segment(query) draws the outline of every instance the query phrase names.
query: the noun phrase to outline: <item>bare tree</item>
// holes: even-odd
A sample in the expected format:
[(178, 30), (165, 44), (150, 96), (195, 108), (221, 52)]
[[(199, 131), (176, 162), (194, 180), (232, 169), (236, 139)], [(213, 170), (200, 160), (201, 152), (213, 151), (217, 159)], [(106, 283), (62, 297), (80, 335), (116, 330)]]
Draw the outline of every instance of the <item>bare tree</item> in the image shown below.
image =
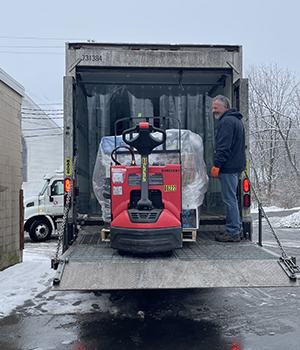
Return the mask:
[(300, 101), (300, 84), (289, 70), (282, 70), (277, 64), (273, 63), (268, 66), (262, 64), (259, 66), (251, 66), (247, 71), (249, 82), (250, 147), (250, 156), (251, 174), (258, 192), (265, 202), (272, 205), (283, 205), (287, 207), (300, 204), (300, 197), (295, 189), (295, 184), (299, 185), (300, 177), (300, 155), (298, 149), (300, 145), (299, 123)]

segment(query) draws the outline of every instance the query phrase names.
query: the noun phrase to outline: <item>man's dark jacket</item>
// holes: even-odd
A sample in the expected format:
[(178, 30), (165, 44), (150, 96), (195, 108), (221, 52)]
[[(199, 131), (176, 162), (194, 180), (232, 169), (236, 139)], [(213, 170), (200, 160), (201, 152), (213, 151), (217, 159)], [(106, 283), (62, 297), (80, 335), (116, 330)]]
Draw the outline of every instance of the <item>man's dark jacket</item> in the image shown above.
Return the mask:
[(220, 173), (240, 173), (245, 169), (246, 165), (245, 142), (245, 133), (242, 118), (242, 114), (234, 108), (228, 110), (220, 117), (217, 129), (214, 156), (214, 166), (220, 169)]

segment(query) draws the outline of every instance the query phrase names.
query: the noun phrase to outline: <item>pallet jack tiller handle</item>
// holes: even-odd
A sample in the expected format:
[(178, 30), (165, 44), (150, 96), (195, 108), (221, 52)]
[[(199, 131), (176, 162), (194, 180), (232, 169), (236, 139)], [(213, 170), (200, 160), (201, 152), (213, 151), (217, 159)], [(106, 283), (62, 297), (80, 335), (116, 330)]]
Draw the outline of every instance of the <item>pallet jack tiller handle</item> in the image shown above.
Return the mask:
[[(152, 210), (152, 203), (148, 196), (149, 180), (148, 161), (148, 157), (154, 148), (160, 145), (166, 141), (166, 134), (165, 130), (158, 128), (154, 127), (147, 122), (142, 122), (132, 128), (124, 130), (122, 134), (123, 141), (132, 147), (136, 148), (141, 156), (141, 199), (137, 202), (138, 210)], [(152, 132), (158, 132), (162, 134), (162, 140), (160, 140), (151, 135)], [(137, 133), (137, 136), (131, 139), (126, 139), (126, 135), (131, 133)]]
[[(142, 122), (135, 126), (135, 127), (124, 130), (122, 134), (123, 141), (129, 145), (137, 149), (138, 153), (142, 155), (149, 155), (155, 147), (159, 146), (166, 141), (166, 133), (164, 129), (157, 128), (151, 125), (147, 122)], [(151, 135), (152, 132), (158, 132), (162, 134), (162, 140), (160, 140)], [(130, 139), (126, 139), (126, 135), (131, 133), (139, 133), (134, 138)]]

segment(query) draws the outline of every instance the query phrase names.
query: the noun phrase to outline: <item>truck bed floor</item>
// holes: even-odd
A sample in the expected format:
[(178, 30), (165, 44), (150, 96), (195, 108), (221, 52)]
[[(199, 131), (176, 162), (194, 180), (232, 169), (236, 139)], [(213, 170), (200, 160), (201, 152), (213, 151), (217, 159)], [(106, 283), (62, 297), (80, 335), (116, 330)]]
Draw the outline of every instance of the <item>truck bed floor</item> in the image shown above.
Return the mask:
[(198, 232), (196, 242), (186, 242), (181, 249), (174, 250), (170, 257), (163, 254), (154, 254), (150, 256), (138, 256), (130, 254), (120, 255), (117, 251), (110, 248), (110, 242), (102, 242), (100, 229), (89, 233), (88, 229), (81, 231), (76, 241), (61, 258), (67, 260), (59, 283), (53, 286), (53, 290), (105, 290), (128, 289), (167, 289), (229, 287), (261, 287), (296, 286), (299, 282), (291, 282), (286, 274), (278, 263), (279, 257), (252, 242), (244, 240), (239, 243), (224, 243), (216, 242), (214, 238), (214, 232), (210, 231)]

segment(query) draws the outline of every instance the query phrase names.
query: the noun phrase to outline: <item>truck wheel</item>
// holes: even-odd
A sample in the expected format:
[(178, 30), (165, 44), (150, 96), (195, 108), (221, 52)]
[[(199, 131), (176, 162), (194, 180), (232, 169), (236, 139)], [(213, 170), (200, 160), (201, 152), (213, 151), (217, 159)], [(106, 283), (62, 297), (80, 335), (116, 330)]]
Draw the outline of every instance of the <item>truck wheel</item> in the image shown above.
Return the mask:
[(52, 228), (49, 222), (44, 219), (36, 219), (31, 225), (29, 231), (29, 235), (31, 239), (35, 242), (41, 242), (46, 240), (50, 238), (52, 232)]

